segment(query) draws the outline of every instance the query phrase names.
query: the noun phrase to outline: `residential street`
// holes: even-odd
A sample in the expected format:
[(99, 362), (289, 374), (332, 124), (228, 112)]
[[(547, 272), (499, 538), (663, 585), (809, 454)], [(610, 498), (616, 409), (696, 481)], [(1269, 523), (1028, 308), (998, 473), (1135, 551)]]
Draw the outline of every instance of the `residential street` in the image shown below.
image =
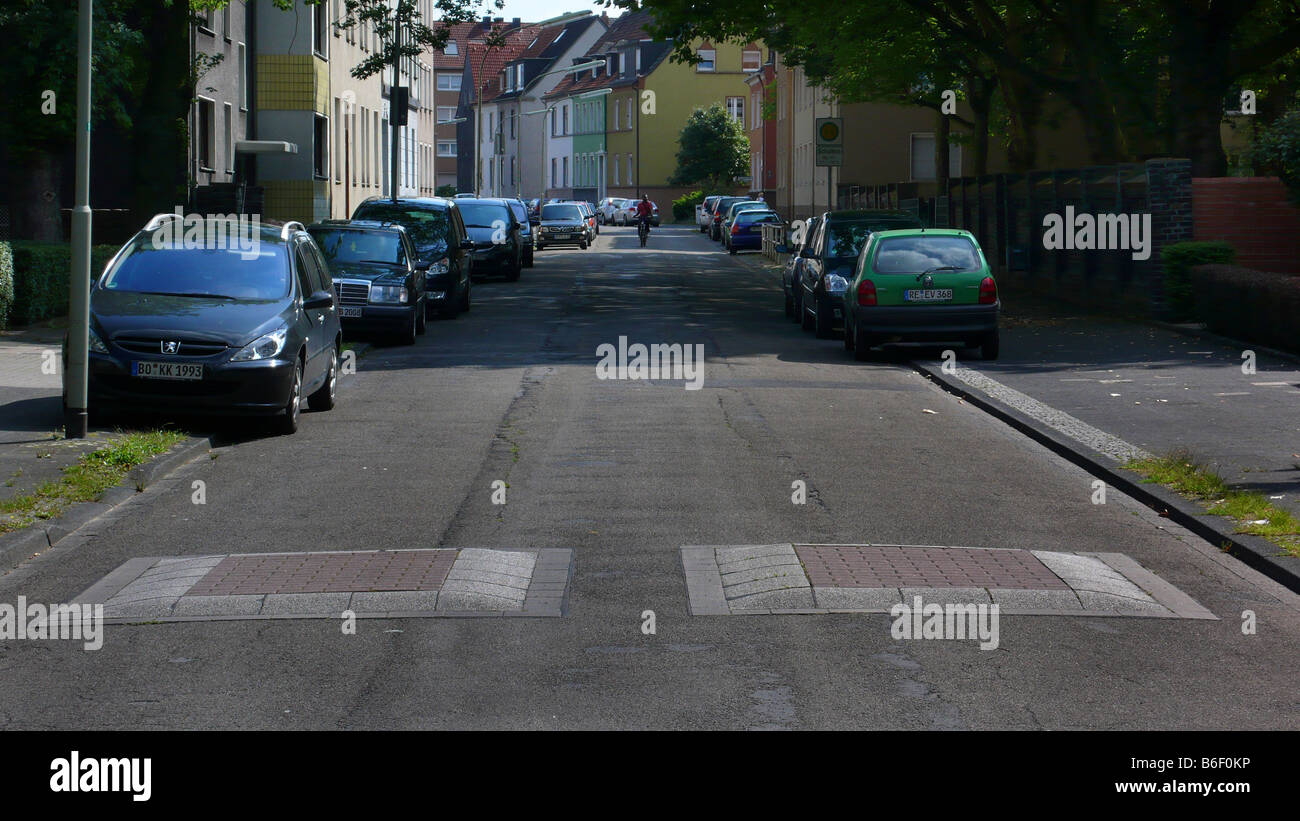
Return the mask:
[[(433, 323), (413, 347), (374, 346), (341, 381), (335, 411), (303, 414), (297, 434), (277, 437), (237, 423), (216, 431), (216, 447), (0, 580), (0, 601), (72, 602), (132, 558), (424, 549), (571, 550), (572, 567), (561, 615), (362, 618), (350, 636), (336, 617), (109, 623), (101, 651), (85, 652), (79, 642), (0, 641), (0, 728), (13, 729), (1300, 729), (1300, 598), (1114, 489), (1094, 505), (1092, 476), (930, 382), (900, 356), (855, 363), (837, 341), (816, 340), (783, 317), (780, 286), (753, 256), (729, 257), (689, 225), (654, 229), (647, 249), (638, 248), (635, 229), (605, 226), (592, 249), (548, 247), (518, 282), (476, 282), (471, 312)], [(688, 595), (689, 545), (919, 545), (1125, 555), (1217, 618), (1003, 613), (998, 649), (982, 650), (976, 641), (898, 641), (886, 612), (703, 615)], [(995, 370), (963, 353), (967, 364), (1141, 446), (1198, 442), (1190, 435), (1163, 436), (1165, 421), (1195, 393), (1228, 442), (1295, 441), (1295, 424), (1235, 430), (1234, 389), (1294, 409), (1295, 366), (1263, 358), (1251, 378), (1219, 346), (1171, 335), (1168, 362), (1144, 366), (1113, 338), (1114, 376), (1044, 369), (1024, 357), (1011, 328)], [(687, 390), (682, 380), (598, 380), (598, 347), (628, 342), (703, 344), (703, 389)], [(1129, 429), (1113, 430), (1090, 408), (1110, 400), (1143, 407)], [(1054, 357), (1089, 339), (1046, 324), (1033, 341)], [(1221, 458), (1260, 471), (1269, 490), (1286, 464), (1253, 462), (1245, 444), (1227, 446)], [(792, 504), (792, 482), (806, 482), (807, 504)], [(15, 398), (34, 403), (43, 388), (37, 380)], [(497, 479), (508, 485), (506, 505), (492, 503)], [(1243, 634), (1243, 611), (1257, 618), (1257, 633)], [(195, 482), (203, 482), (206, 504), (194, 504)], [(650, 610), (656, 631), (642, 632)]]

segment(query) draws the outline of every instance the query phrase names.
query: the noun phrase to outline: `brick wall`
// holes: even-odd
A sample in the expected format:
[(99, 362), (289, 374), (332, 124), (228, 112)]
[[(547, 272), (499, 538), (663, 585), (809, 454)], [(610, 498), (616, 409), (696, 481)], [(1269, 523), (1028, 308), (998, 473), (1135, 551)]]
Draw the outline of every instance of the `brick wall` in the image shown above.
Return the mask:
[(1199, 241), (1225, 240), (1237, 250), (1236, 265), (1263, 271), (1300, 275), (1300, 210), (1288, 201), (1286, 189), (1276, 177), (1230, 177), (1226, 178), (1197, 178), (1192, 180), (1194, 203), (1194, 238)]

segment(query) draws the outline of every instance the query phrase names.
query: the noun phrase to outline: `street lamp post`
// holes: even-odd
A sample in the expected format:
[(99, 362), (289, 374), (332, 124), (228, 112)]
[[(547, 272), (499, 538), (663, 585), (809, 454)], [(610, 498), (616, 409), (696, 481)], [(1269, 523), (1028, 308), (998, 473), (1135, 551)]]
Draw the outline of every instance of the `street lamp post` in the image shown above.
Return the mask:
[(65, 437), (70, 438), (84, 438), (88, 431), (88, 372), (89, 294), (91, 282), (91, 259), (90, 255), (92, 215), (89, 205), (92, 25), (92, 0), (79, 0), (77, 77), (76, 178), (76, 201), (72, 216), (72, 267), (70, 279), (69, 328), (66, 371), (64, 375), (66, 400), (64, 419)]

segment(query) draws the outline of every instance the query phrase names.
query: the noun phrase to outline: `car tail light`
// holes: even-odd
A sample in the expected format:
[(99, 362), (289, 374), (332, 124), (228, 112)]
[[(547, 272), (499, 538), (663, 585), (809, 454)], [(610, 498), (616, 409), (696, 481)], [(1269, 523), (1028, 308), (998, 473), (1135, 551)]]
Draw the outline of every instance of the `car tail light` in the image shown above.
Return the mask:
[(731, 228), (730, 233), (734, 235), (740, 233), (740, 225), (734, 222)]
[(861, 306), (877, 306), (877, 295), (875, 286), (872, 281), (864, 279), (860, 283), (857, 289), (857, 304)]
[(987, 276), (980, 282), (979, 293), (979, 304), (996, 304), (998, 297), (996, 283), (992, 277)]

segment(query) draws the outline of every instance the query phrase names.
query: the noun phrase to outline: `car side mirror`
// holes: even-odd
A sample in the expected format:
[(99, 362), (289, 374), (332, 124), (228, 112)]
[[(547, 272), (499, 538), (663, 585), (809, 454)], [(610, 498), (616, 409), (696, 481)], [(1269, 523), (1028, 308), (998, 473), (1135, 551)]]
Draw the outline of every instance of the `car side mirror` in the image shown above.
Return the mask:
[(321, 290), (313, 293), (303, 302), (303, 306), (304, 310), (317, 310), (333, 306), (334, 300), (334, 294), (326, 290)]

